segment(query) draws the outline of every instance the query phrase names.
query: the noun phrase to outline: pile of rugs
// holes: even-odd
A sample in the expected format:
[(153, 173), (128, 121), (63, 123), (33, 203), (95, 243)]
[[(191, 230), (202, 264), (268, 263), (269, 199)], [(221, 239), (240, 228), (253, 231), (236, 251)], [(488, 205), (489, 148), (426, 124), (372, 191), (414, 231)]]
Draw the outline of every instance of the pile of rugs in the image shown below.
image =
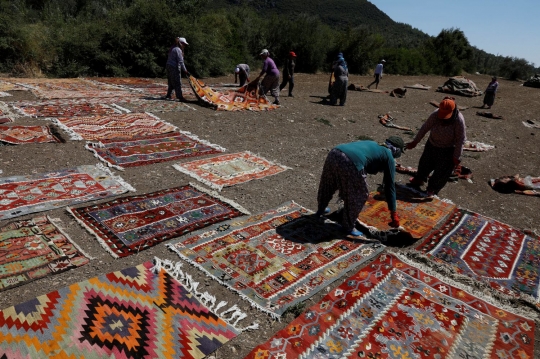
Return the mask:
[(540, 88), (540, 75), (538, 74), (536, 74), (533, 76), (524, 83), (523, 86), (538, 88)]
[[(60, 225), (60, 220), (44, 215), (17, 221), (15, 217), (63, 208), (114, 258), (136, 258), (139, 252), (155, 246), (165, 246), (178, 256), (178, 262), (158, 258), (60, 288), (0, 311), (0, 358), (204, 358), (245, 331), (259, 329), (240, 308), (249, 305), (277, 320), (323, 291), (327, 294), (272, 337), (264, 336), (246, 358), (270, 359), (289, 358), (533, 358), (536, 323), (540, 309), (540, 238), (437, 197), (428, 199), (404, 185), (396, 188), (402, 226), (396, 230), (388, 225), (389, 214), (383, 191), (371, 193), (357, 224), (370, 234), (361, 238), (349, 238), (333, 219), (339, 211), (323, 218), (292, 200), (254, 215), (219, 193), (223, 188), (280, 175), (291, 168), (246, 151), (232, 153), (160, 119), (156, 112), (189, 110), (184, 103), (150, 99), (167, 88), (151, 79), (96, 78), (90, 79), (0, 81), (0, 90), (27, 89), (42, 99), (38, 101), (17, 101), (0, 108), (5, 118), (32, 117), (51, 121), (54, 126), (0, 126), (0, 142), (15, 144), (41, 143), (45, 146), (61, 146), (63, 132), (73, 141), (87, 140), (85, 147), (103, 163), (83, 165), (41, 173), (0, 178), (0, 220), (10, 220), (0, 225), (0, 292), (89, 264), (94, 260)], [(210, 188), (193, 183), (147, 193), (124, 195), (137, 190), (112, 171), (167, 161), (171, 161), (172, 167)], [(259, 93), (255, 82), (238, 89), (214, 89), (191, 77), (193, 96), (219, 110), (275, 110)], [(207, 292), (189, 274), (191, 267), (233, 292), (237, 299), (232, 305)], [(493, 181), (506, 184), (514, 192), (538, 191), (540, 179), (515, 177)], [(407, 236), (414, 248), (399, 253), (386, 247)], [(389, 114), (378, 116), (382, 125), (403, 130)], [(494, 147), (478, 142), (467, 142), (465, 150), (486, 151)], [(471, 179), (466, 167), (458, 167), (457, 175)], [(326, 290), (334, 281), (342, 283), (332, 291)], [(399, 166), (395, 169), (412, 173), (415, 169)]]
[(471, 97), (478, 96), (482, 95), (483, 93), (476, 85), (473, 81), (464, 77), (460, 76), (450, 78), (441, 86), (437, 88), (437, 91), (451, 94), (455, 94), (463, 96)]

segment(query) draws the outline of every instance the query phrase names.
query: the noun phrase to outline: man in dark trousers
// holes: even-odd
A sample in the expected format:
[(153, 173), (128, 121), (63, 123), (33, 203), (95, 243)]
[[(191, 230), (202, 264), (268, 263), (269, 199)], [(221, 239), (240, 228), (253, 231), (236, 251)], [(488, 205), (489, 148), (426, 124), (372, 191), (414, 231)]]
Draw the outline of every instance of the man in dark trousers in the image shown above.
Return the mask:
[(181, 73), (184, 72), (188, 77), (190, 74), (184, 65), (184, 58), (183, 53), (184, 49), (188, 44), (184, 37), (177, 37), (174, 45), (169, 52), (167, 61), (166, 66), (168, 81), (168, 88), (166, 96), (163, 98), (167, 99), (171, 99), (172, 92), (174, 88), (177, 100), (183, 102), (186, 100), (183, 97), (181, 87)]
[(290, 50), (288, 58), (285, 63), (283, 70), (283, 80), (281, 84), (280, 85), (280, 92), (287, 84), (288, 82), (289, 86), (289, 92), (288, 96), (290, 97), (294, 97), (292, 93), (292, 91), (294, 87), (294, 72), (295, 66), (296, 56), (295, 52), (291, 51)]

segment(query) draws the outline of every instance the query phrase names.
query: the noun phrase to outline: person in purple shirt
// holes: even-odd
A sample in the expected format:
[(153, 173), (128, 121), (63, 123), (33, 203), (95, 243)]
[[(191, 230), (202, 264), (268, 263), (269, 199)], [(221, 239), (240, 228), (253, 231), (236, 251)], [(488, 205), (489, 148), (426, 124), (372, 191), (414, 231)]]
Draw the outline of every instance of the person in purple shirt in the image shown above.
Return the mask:
[(167, 93), (164, 99), (171, 99), (172, 92), (174, 88), (177, 100), (183, 103), (185, 100), (182, 95), (181, 84), (181, 74), (182, 70), (186, 75), (186, 76), (190, 76), (190, 74), (187, 70), (184, 63), (183, 50), (188, 44), (186, 39), (182, 37), (178, 37), (174, 46), (170, 49), (166, 66), (168, 82), (168, 88)]
[(266, 76), (261, 80), (260, 89), (260, 95), (264, 97), (269, 90), (275, 99), (273, 104), (280, 105), (279, 96), (279, 81), (280, 73), (275, 63), (269, 56), (269, 52), (267, 49), (263, 49), (259, 56), (264, 60), (263, 65), (260, 75), (254, 80), (258, 80), (264, 75)]

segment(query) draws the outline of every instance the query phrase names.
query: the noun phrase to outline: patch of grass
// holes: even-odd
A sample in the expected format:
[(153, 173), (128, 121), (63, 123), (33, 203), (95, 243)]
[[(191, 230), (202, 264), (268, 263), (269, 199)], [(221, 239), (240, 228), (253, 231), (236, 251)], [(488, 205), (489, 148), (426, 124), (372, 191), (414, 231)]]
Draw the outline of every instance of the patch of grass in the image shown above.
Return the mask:
[(412, 138), (415, 138), (413, 137), (417, 134), (413, 131), (405, 131), (403, 134), (408, 136)]
[(356, 120), (352, 120), (348, 119), (347, 121), (351, 123), (356, 123)]
[(368, 136), (364, 135), (358, 135), (360, 136), (356, 136), (356, 139), (360, 141), (367, 140), (375, 141), (374, 140), (374, 139)]
[(284, 316), (290, 313), (291, 314), (296, 318), (302, 314), (303, 313), (306, 306), (306, 302), (300, 302), (288, 308), (283, 314), (283, 316)]
[(327, 120), (321, 117), (322, 118), (315, 118), (315, 120), (326, 125), (330, 127), (334, 127), (333, 126), (330, 121)]
[(463, 154), (463, 158), (464, 157), (475, 159), (477, 160), (481, 158), (480, 154), (474, 153), (476, 154)]

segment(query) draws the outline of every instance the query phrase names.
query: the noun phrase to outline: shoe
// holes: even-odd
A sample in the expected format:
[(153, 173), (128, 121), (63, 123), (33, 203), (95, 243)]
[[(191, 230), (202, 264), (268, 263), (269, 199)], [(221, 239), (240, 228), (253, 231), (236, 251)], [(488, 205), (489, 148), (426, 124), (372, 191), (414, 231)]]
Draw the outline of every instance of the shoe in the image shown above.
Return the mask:
[(289, 94), (288, 97), (294, 97), (294, 95), (293, 94)]
[(419, 187), (423, 185), (424, 185), (424, 181), (418, 179), (414, 177), (411, 177), (409, 180), (409, 184), (412, 186)]
[(171, 100), (171, 97), (163, 96), (159, 98), (162, 100)]
[(424, 198), (429, 199), (433, 199), (435, 195), (435, 193), (433, 191), (429, 190), (427, 190)]
[(351, 236), (356, 236), (354, 237), (363, 236), (365, 235), (360, 231), (355, 228), (353, 228), (350, 233)]
[(330, 207), (326, 207), (322, 213), (318, 211), (316, 213), (317, 216), (320, 216), (325, 215), (330, 213), (331, 211)]
[(280, 105), (280, 101), (278, 100), (277, 100), (273, 102), (274, 105), (278, 105), (279, 106)]

